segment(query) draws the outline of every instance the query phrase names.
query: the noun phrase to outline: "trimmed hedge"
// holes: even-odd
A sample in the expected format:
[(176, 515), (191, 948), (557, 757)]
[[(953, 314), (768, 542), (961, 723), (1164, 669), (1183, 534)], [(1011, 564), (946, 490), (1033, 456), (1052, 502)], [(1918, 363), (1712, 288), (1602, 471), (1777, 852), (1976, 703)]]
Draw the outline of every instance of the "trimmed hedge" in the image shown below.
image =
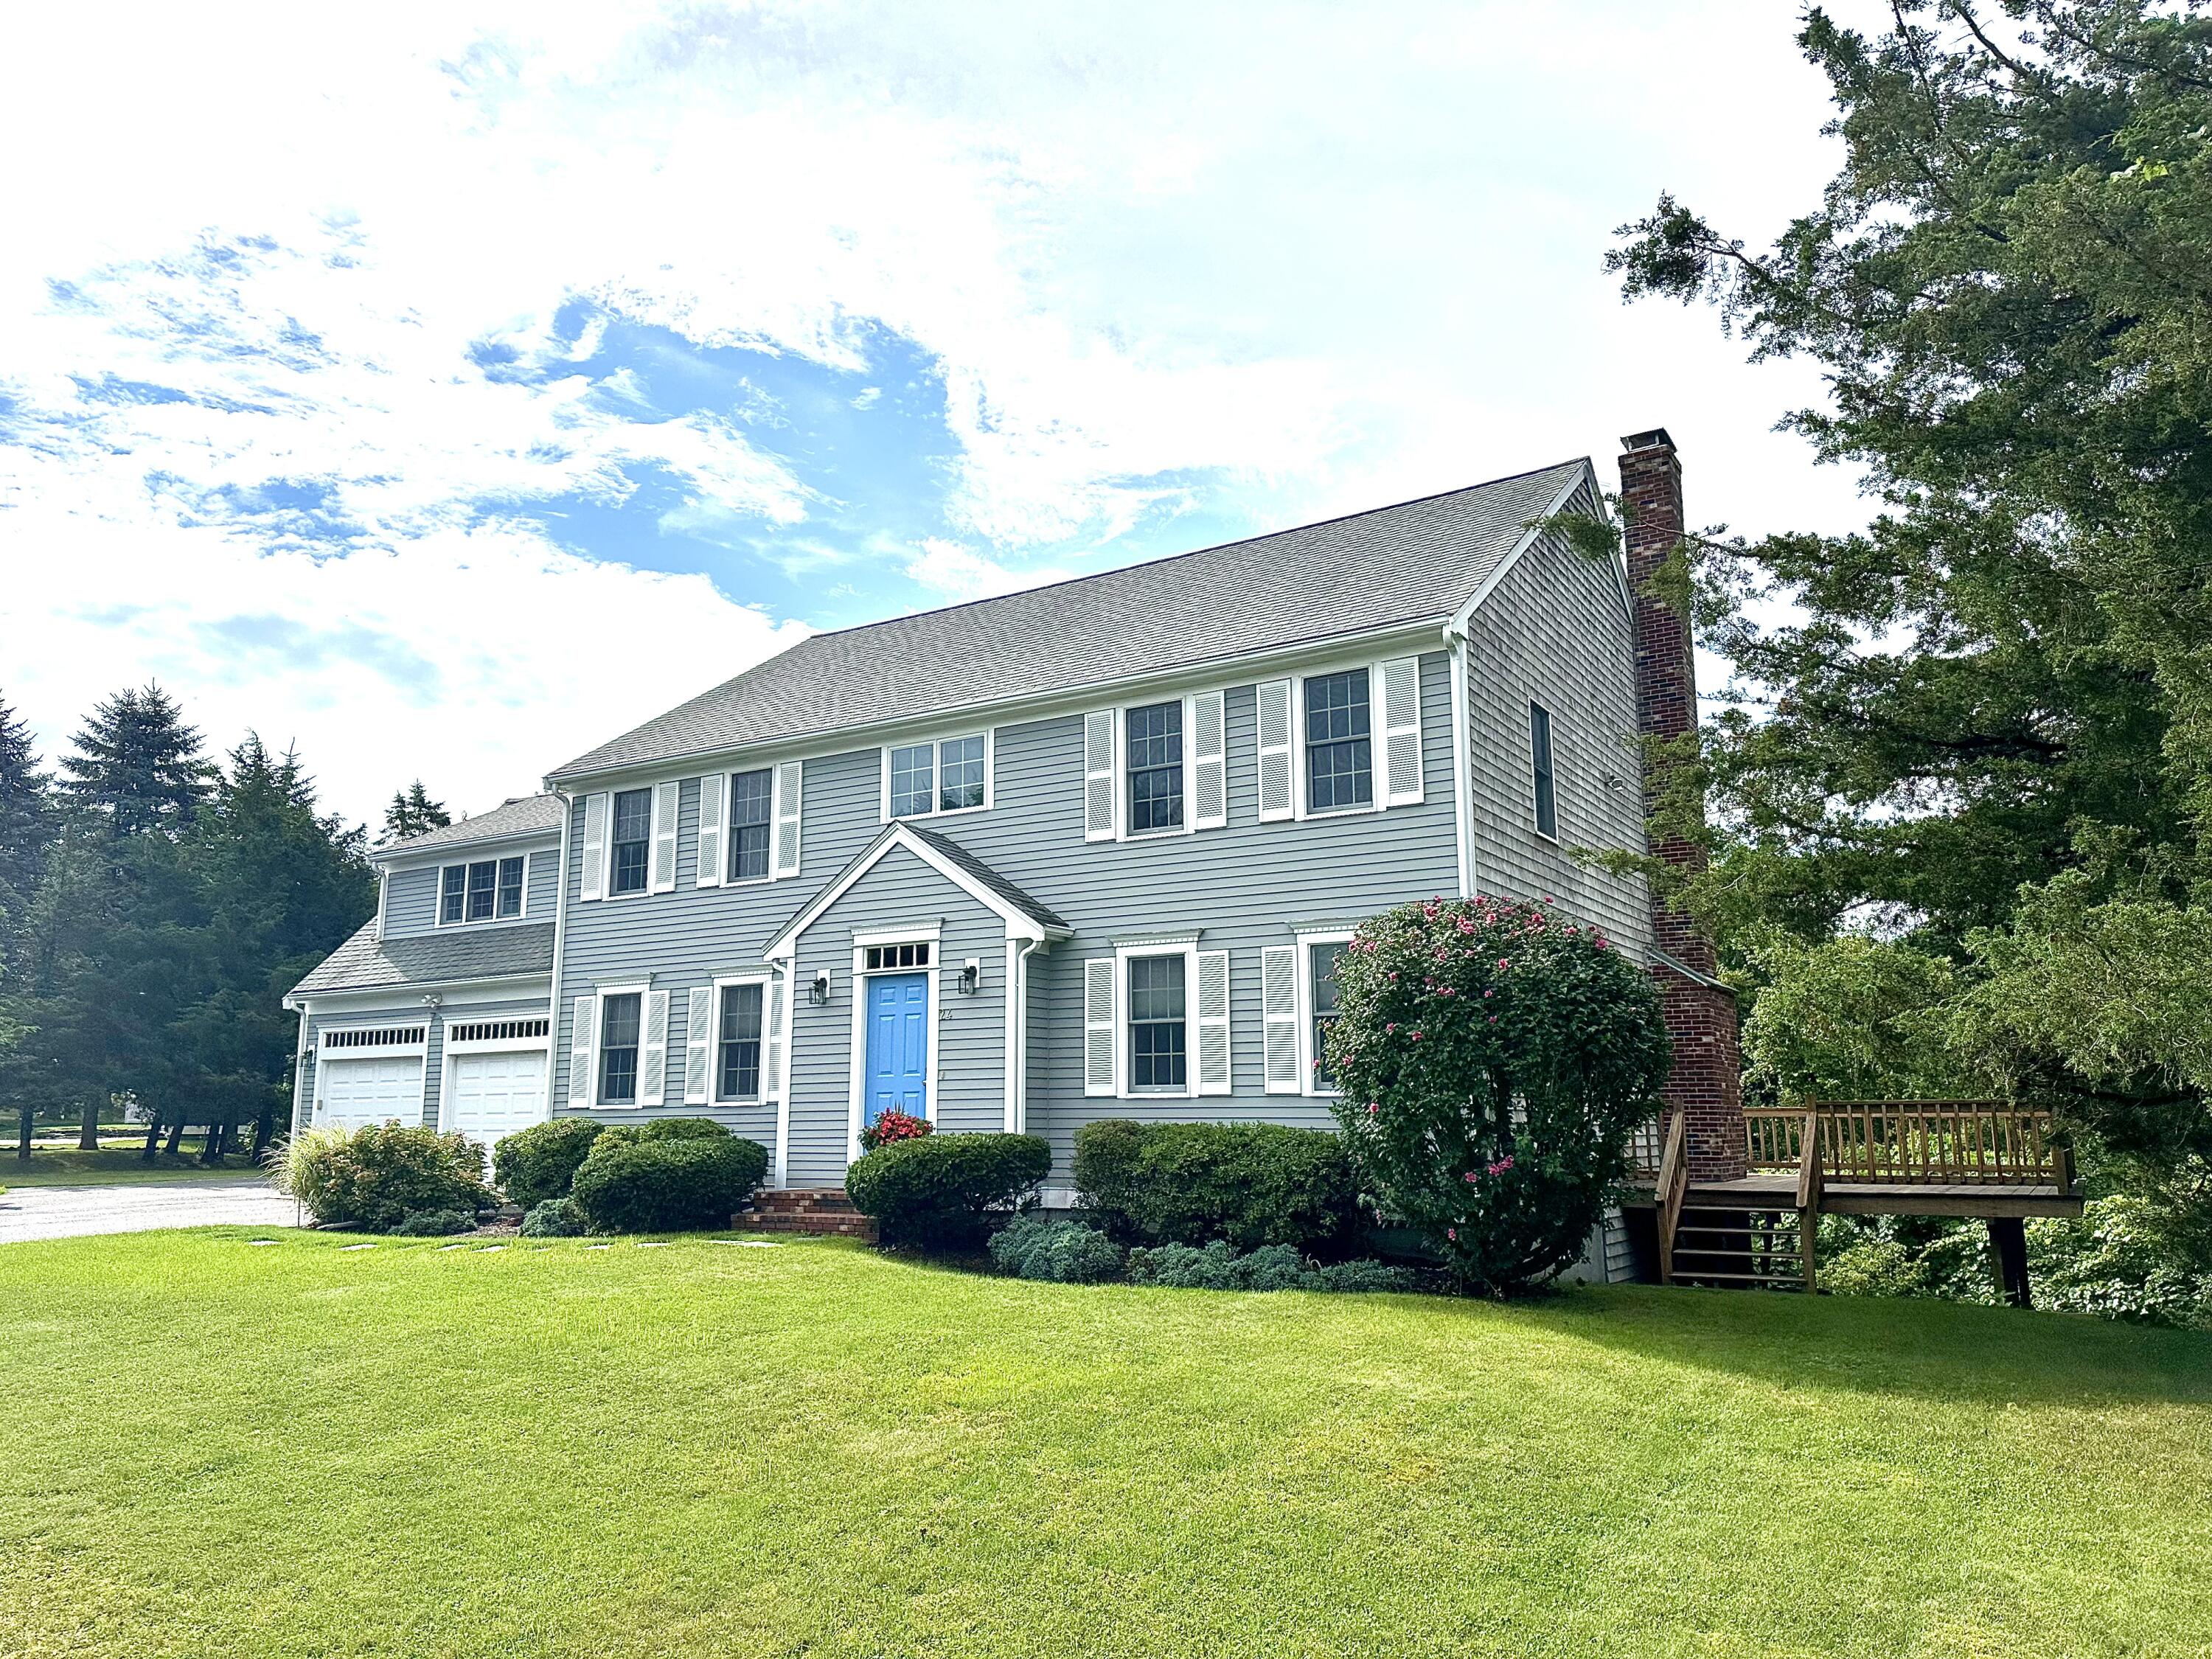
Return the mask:
[(493, 1155), (495, 1182), (508, 1200), (527, 1211), (569, 1192), (574, 1174), (587, 1156), (605, 1127), (594, 1120), (571, 1117), (542, 1122), (509, 1134), (499, 1142)]
[(866, 1153), (848, 1169), (845, 1188), (856, 1209), (877, 1220), (884, 1243), (911, 1244), (930, 1249), (972, 1249), (982, 1245), (990, 1231), (992, 1212), (1015, 1209), (1030, 1198), (1052, 1166), (1049, 1146), (1040, 1137), (1000, 1133), (939, 1133), (898, 1141)]
[(1172, 1243), (1129, 1252), (1127, 1273), (1131, 1283), (1174, 1288), (1261, 1291), (1292, 1290), (1338, 1292), (1410, 1291), (1416, 1285), (1410, 1271), (1366, 1260), (1314, 1267), (1291, 1247), (1273, 1244), (1239, 1255), (1224, 1241), (1215, 1240), (1201, 1249)]
[(453, 1210), (471, 1215), (494, 1200), (484, 1182), (483, 1149), (462, 1133), (442, 1133), (423, 1126), (383, 1123), (349, 1131), (303, 1131), (281, 1163), (283, 1188), (301, 1201), (319, 1222), (349, 1224), (368, 1231), (390, 1232), (412, 1214)]
[(1127, 1243), (1199, 1245), (1218, 1239), (1244, 1251), (1280, 1243), (1310, 1254), (1338, 1255), (1361, 1235), (1358, 1183), (1343, 1141), (1334, 1133), (1265, 1124), (1143, 1123), (1103, 1119), (1084, 1126), (1076, 1134), (1073, 1174), (1081, 1204), (1108, 1231)]
[(1064, 1219), (1050, 1220), (1034, 1212), (1022, 1214), (990, 1239), (989, 1252), (1000, 1271), (1026, 1279), (1070, 1284), (1093, 1284), (1121, 1278), (1127, 1253), (1104, 1234), (1092, 1228)]
[(766, 1149), (707, 1120), (691, 1119), (614, 1127), (603, 1133), (575, 1174), (571, 1196), (588, 1230), (595, 1233), (681, 1231), (726, 1227), (764, 1179), (769, 1162)]

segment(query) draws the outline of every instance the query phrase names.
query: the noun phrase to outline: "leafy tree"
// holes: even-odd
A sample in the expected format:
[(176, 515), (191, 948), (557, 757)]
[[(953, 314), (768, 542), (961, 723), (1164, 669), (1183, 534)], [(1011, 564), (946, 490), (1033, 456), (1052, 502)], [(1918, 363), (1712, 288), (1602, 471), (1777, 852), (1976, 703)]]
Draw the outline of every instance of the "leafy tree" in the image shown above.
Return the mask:
[(381, 844), (406, 839), (450, 825), (453, 819), (444, 805), (430, 799), (419, 778), (404, 791), (397, 791), (386, 810), (383, 835), (379, 838)]
[(1947, 1043), (1942, 1006), (1957, 988), (1959, 975), (1950, 960), (1905, 942), (1850, 934), (1811, 943), (1782, 927), (1771, 926), (1741, 942), (1747, 969), (1758, 991), (1741, 1032), (1747, 1101), (1766, 1105), (1796, 1104), (1808, 1100), (1934, 1097), (1973, 1091), (1983, 1085)]
[(203, 757), (199, 732), (184, 720), (179, 706), (155, 684), (119, 692), (100, 702), (71, 742), (75, 752), (61, 757), (64, 792), (78, 808), (102, 818), (117, 838), (150, 834), (179, 836), (210, 793), (213, 768)]
[(1560, 919), (1541, 906), (1480, 897), (1405, 905), (1364, 923), (1336, 968), (1340, 1012), (1326, 1036), (1326, 1058), (1341, 1090), (1334, 1109), (1357, 1164), (1380, 1202), (1431, 1240), (1465, 1284), (1498, 1296), (1541, 1282), (1574, 1261), (1626, 1170), (1629, 1135), (1656, 1114), (1670, 1054), (1657, 992), (1648, 975), (1622, 959), (1600, 933)]
[[(1790, 417), (1821, 459), (1862, 467), (1884, 510), (1862, 534), (1779, 533), (1747, 544), (1705, 536), (1685, 549), (1704, 641), (1735, 665), (1735, 706), (1706, 734), (1704, 770), (1722, 813), (1712, 868), (1686, 895), (1724, 931), (1778, 920), (1814, 938), (1856, 912), (1918, 930), (1931, 949), (1955, 951), (1971, 930), (2006, 925), (2018, 890), (2075, 866), (2084, 828), (2117, 830), (2183, 855), (2167, 864), (2169, 902), (2203, 869), (2202, 832), (2212, 809), (2212, 343), (2203, 275), (2212, 245), (2212, 25), (2197, 13), (2123, 0), (2002, 0), (1984, 16), (1965, 0), (1899, 0), (1893, 29), (1872, 40), (1811, 9), (1799, 40), (1832, 89), (1844, 167), (1770, 251), (1753, 252), (1667, 196), (1610, 258), (1629, 295), (1715, 299), (1757, 357), (1809, 356), (1826, 374), (1832, 405)], [(1742, 603), (1759, 595), (1792, 601), (1795, 621), (1761, 627)]]

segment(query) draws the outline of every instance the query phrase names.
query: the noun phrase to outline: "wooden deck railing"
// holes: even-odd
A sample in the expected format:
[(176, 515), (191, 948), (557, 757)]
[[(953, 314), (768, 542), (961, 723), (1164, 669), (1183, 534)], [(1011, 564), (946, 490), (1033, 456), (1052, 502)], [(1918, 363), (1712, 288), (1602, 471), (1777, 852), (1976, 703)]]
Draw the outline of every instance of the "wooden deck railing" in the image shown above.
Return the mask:
[[(2074, 1175), (2070, 1151), (2052, 1142), (2051, 1113), (2002, 1101), (1886, 1101), (1882, 1102), (1816, 1102), (1803, 1109), (1747, 1109), (1745, 1114), (1750, 1169), (1799, 1173), (1811, 1164), (1826, 1182), (1896, 1185), (2045, 1185), (2069, 1190)], [(1807, 1136), (1812, 1137), (1817, 1160), (1807, 1159)]]

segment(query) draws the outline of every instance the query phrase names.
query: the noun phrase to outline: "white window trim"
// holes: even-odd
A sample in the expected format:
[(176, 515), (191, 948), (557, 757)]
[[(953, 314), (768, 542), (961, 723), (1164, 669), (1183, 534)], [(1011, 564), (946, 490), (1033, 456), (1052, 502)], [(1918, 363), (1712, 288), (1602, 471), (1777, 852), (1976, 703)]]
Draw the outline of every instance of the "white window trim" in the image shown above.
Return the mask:
[[(657, 798), (657, 785), (649, 783), (607, 791), (607, 820), (603, 849), (600, 890), (603, 901), (625, 901), (641, 898), (653, 895), (652, 863), (654, 842), (654, 825), (651, 803)], [(616, 848), (617, 797), (623, 793), (645, 793), (648, 798), (647, 833), (643, 843), (646, 848), (646, 882), (641, 887), (617, 894), (612, 888), (613, 857)]]
[(864, 1125), (866, 1085), (866, 982), (872, 978), (921, 973), (927, 976), (926, 1041), (928, 1051), (928, 1073), (924, 1086), (924, 1117), (933, 1125), (937, 1122), (942, 1073), (942, 1052), (939, 1039), (940, 988), (939, 955), (933, 935), (919, 929), (876, 930), (883, 935), (870, 941), (875, 945), (932, 942), (930, 967), (869, 969), (865, 967), (866, 945), (857, 933), (852, 950), (850, 1088), (848, 1108), (848, 1164), (863, 1157), (860, 1137)]
[[(1295, 821), (1337, 819), (1382, 812), (1386, 808), (1387, 784), (1383, 745), (1387, 739), (1382, 718), (1381, 685), (1384, 659), (1324, 666), (1292, 674), (1291, 692), (1293, 815)], [(1369, 804), (1317, 809), (1310, 805), (1310, 775), (1304, 701), (1304, 686), (1311, 678), (1327, 678), (1364, 669), (1369, 676), (1370, 799)], [(1419, 698), (1419, 653), (1411, 653), (1416, 665), (1416, 695)]]
[(1326, 1099), (1341, 1098), (1341, 1090), (1321, 1088), (1316, 1085), (1314, 1027), (1314, 986), (1311, 965), (1311, 947), (1318, 945), (1349, 943), (1357, 929), (1348, 923), (1317, 923), (1297, 926), (1292, 929), (1297, 949), (1295, 975), (1298, 1025), (1299, 1093), (1306, 1097)]
[[(1194, 700), (1195, 691), (1177, 696), (1144, 699), (1114, 708), (1114, 760), (1115, 841), (1125, 842), (1145, 842), (1195, 834)], [(1172, 702), (1180, 704), (1182, 711), (1182, 823), (1176, 826), (1137, 832), (1130, 830), (1127, 719), (1129, 712)], [(1226, 786), (1226, 718), (1224, 704), (1224, 793)]]
[[(920, 736), (881, 745), (879, 752), (879, 823), (965, 816), (990, 810), (995, 802), (995, 727), (947, 732), (939, 735)], [(941, 745), (947, 741), (958, 741), (979, 737), (983, 742), (984, 795), (981, 806), (945, 809), (937, 803), (941, 801)], [(893, 750), (926, 745), (932, 749), (932, 805), (927, 811), (894, 814), (891, 808), (891, 757)]]
[[(777, 993), (773, 976), (767, 969), (715, 976), (713, 980), (710, 1013), (711, 1026), (708, 1045), (708, 1104), (755, 1109), (766, 1105), (771, 1097), (767, 1091), (769, 1051), (769, 1000)], [(762, 987), (761, 1091), (752, 1096), (726, 1096), (720, 1091), (720, 1036), (724, 990), (727, 988), (755, 984)]]
[[(1563, 843), (1556, 832), (1559, 819), (1558, 781), (1559, 765), (1559, 719), (1549, 705), (1531, 696), (1526, 702), (1531, 716), (1527, 724), (1530, 744), (1528, 753), (1531, 785), (1531, 832), (1539, 839), (1556, 848)], [(1555, 833), (1547, 833), (1540, 828), (1540, 797), (1535, 765), (1534, 714), (1540, 711), (1544, 714), (1552, 754), (1553, 813)]]
[[(455, 862), (443, 862), (430, 867), (434, 871), (433, 905), (434, 931), (447, 927), (480, 927), (501, 923), (515, 924), (530, 919), (531, 860), (537, 854), (526, 850), (520, 854), (495, 853), (488, 860), (481, 858), (465, 859)], [(495, 867), (495, 915), (475, 920), (466, 917), (466, 871), (471, 864), (491, 862)], [(520, 857), (523, 864), (520, 908), (512, 915), (502, 916), (496, 914), (498, 886), (497, 866), (508, 859)], [(442, 915), (445, 872), (454, 867), (463, 870), (464, 917), (455, 921), (446, 921)], [(383, 898), (380, 895), (379, 939), (382, 938)]]
[(608, 1102), (603, 1099), (605, 1018), (605, 1004), (610, 997), (636, 994), (641, 999), (638, 1048), (640, 1086), (637, 1092), (642, 1095), (643, 1057), (645, 1044), (645, 1000), (653, 988), (650, 977), (635, 981), (595, 986), (594, 1039), (591, 1053), (592, 1073), (588, 1099), (592, 1109), (626, 1111), (641, 1109), (641, 1101), (636, 1097), (626, 1102)]
[[(1124, 938), (1115, 940), (1115, 987), (1114, 1070), (1115, 1098), (1134, 1101), (1195, 1099), (1199, 1097), (1197, 981), (1200, 931)], [(1133, 959), (1180, 956), (1184, 960), (1186, 1085), (1182, 1090), (1134, 1089), (1130, 1081), (1129, 1054), (1132, 1001), (1129, 965)]]
[[(720, 885), (736, 887), (766, 885), (775, 881), (775, 860), (777, 832), (776, 768), (774, 764), (734, 768), (723, 774), (723, 808)], [(738, 878), (728, 873), (735, 855), (737, 826), (733, 817), (734, 786), (738, 777), (758, 772), (767, 772), (770, 778), (768, 860), (768, 872), (757, 877)]]

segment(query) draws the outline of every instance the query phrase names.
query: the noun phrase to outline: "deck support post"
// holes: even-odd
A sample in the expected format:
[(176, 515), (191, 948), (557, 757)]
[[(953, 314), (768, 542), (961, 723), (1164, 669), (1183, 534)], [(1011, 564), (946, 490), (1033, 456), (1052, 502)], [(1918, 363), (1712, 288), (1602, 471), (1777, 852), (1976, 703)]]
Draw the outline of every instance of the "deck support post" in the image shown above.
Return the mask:
[(1986, 1223), (1996, 1267), (1999, 1290), (2008, 1305), (2024, 1309), (2033, 1306), (2023, 1218), (2018, 1216), (1991, 1216)]

